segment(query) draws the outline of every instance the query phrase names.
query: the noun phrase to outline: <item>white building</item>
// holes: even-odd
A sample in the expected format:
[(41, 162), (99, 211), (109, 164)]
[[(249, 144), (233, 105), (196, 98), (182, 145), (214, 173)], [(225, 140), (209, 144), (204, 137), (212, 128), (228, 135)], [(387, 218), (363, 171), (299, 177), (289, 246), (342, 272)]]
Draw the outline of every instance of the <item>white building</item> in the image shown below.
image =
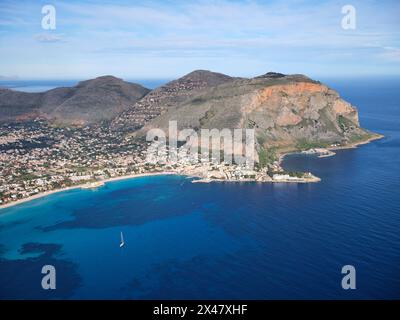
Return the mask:
[(74, 182), (81, 181), (85, 181), (93, 179), (91, 175), (83, 175), (81, 176), (72, 176), (71, 175), (70, 180)]
[(287, 174), (274, 174), (273, 177), (274, 180), (289, 180), (291, 177)]

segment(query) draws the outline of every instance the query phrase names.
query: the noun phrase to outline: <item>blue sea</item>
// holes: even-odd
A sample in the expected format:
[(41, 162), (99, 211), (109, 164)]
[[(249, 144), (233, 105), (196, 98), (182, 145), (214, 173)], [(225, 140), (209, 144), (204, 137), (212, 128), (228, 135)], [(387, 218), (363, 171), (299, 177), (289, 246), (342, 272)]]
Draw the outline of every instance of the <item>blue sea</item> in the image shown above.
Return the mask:
[[(0, 79), (0, 88), (12, 89), (12, 90), (24, 92), (43, 92), (59, 87), (72, 87), (77, 85), (81, 80), (4, 80)], [(150, 89), (154, 89), (164, 84), (170, 80), (163, 79), (128, 79), (125, 80), (134, 83), (138, 83)]]
[[(43, 299), (400, 299), (400, 79), (371, 79), (324, 80), (347, 100), (358, 107), (362, 126), (385, 135), (384, 139), (350, 150), (338, 151), (336, 156), (323, 159), (304, 155), (290, 155), (283, 161), (286, 169), (310, 171), (323, 179), (320, 183), (310, 184), (213, 183), (209, 184), (192, 184), (190, 179), (179, 176), (146, 177), (109, 183), (96, 190), (73, 190), (52, 195), (0, 211), (0, 299)], [(41, 287), (43, 265), (53, 265), (56, 269), (56, 290), (45, 291)], [(341, 269), (344, 265), (353, 265), (356, 270), (356, 290), (343, 290)], [(119, 248), (120, 231), (124, 233), (125, 247)]]

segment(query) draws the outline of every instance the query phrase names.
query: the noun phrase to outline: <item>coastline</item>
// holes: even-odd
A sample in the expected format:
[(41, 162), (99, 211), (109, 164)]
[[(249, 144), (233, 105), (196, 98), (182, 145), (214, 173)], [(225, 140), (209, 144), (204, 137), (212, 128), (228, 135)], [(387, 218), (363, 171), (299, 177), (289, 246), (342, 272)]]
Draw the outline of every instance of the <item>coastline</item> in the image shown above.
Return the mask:
[(192, 183), (202, 183), (206, 184), (215, 182), (220, 183), (279, 183), (286, 183), (302, 183), (300, 184), (309, 183), (316, 183), (321, 181), (322, 180), (318, 177), (314, 176), (313, 177), (305, 179), (306, 178), (302, 178), (291, 180), (276, 180), (260, 181), (252, 179), (235, 180), (231, 180), (211, 179), (207, 178), (195, 180), (192, 181)]
[[(198, 180), (194, 180), (193, 183), (227, 182), (258, 182), (250, 179), (237, 181), (238, 180), (229, 180), (209, 179), (191, 174), (191, 175), (182, 172), (166, 171), (164, 172), (157, 172), (138, 174), (133, 174), (125, 176), (120, 176), (88, 183), (73, 186), (65, 188), (52, 190), (15, 201), (0, 205), (0, 210), (8, 208), (34, 200), (49, 196), (50, 195), (66, 191), (77, 189), (95, 189), (104, 185), (109, 182), (124, 180), (149, 176), (170, 175), (180, 175), (195, 178), (201, 178)], [(353, 149), (359, 146), (367, 144), (373, 141), (382, 139), (384, 136), (380, 134), (374, 134), (373, 136), (365, 140), (338, 147), (331, 147), (325, 148), (330, 151), (339, 150)], [(302, 180), (294, 181), (296, 180), (287, 181), (283, 180), (279, 181), (266, 181), (264, 182), (277, 183), (313, 183), (322, 181), (319, 177), (313, 176), (314, 177), (307, 180)], [(281, 166), (285, 156), (298, 153), (300, 151), (293, 151), (280, 154), (278, 162)]]
[[(334, 147), (330, 147), (324, 148), (330, 151), (345, 150), (350, 149), (354, 149), (358, 147), (369, 143), (378, 140), (382, 139), (386, 136), (379, 134), (375, 133), (369, 138), (365, 140), (352, 143), (351, 143), (347, 145)], [(302, 151), (293, 151), (289, 152), (286, 152), (279, 155), (278, 161), (279, 165), (281, 165), (285, 157), (289, 155), (302, 153), (300, 152)], [(334, 156), (333, 154), (327, 157)], [(324, 156), (322, 157), (318, 157), (320, 158), (324, 158)]]
[(115, 177), (103, 180), (99, 180), (94, 183), (102, 183), (97, 186), (93, 187), (88, 187), (89, 183), (77, 185), (65, 188), (57, 189), (34, 195), (26, 198), (20, 199), (16, 201), (10, 202), (0, 206), (0, 210), (8, 208), (34, 200), (49, 196), (50, 195), (62, 192), (67, 191), (78, 189), (84, 189), (88, 190), (91, 189), (95, 189), (104, 185), (107, 183), (117, 181), (136, 178), (151, 176), (166, 175), (173, 175), (178, 173), (172, 172), (167, 171), (165, 172), (159, 172), (139, 174), (134, 174), (125, 176)]
[(383, 139), (386, 136), (379, 134), (372, 134), (374, 135), (365, 140), (349, 144), (344, 146), (336, 147), (330, 147), (326, 149), (333, 151), (336, 150), (340, 150), (353, 149), (358, 147), (359, 146), (364, 145), (377, 140)]

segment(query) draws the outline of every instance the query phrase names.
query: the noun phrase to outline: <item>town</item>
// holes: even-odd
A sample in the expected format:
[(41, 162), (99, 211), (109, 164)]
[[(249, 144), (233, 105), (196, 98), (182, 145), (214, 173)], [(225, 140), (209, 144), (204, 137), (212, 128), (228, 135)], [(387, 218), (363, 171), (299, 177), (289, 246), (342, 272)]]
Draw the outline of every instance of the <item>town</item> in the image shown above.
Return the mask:
[(223, 163), (215, 163), (212, 158), (208, 161), (194, 162), (184, 157), (177, 162), (171, 163), (164, 161), (149, 162), (147, 151), (150, 143), (138, 141), (122, 133), (110, 130), (108, 126), (96, 125), (78, 128), (51, 126), (41, 120), (37, 120), (27, 123), (12, 123), (0, 126), (0, 206), (47, 192), (77, 186), (84, 188), (93, 188), (102, 185), (102, 181), (118, 177), (167, 172), (200, 178), (192, 182), (231, 181), (288, 182), (315, 182), (320, 180), (309, 173), (285, 173), (277, 161), (265, 168), (255, 168), (250, 169), (243, 165)]
[(0, 205), (52, 190), (66, 188), (72, 186), (135, 173), (139, 174), (151, 169), (143, 165), (144, 151), (145, 145), (133, 143), (128, 139), (114, 132), (109, 132), (105, 127), (101, 126), (79, 128), (57, 127), (50, 127), (45, 122), (37, 120), (29, 123), (4, 125), (0, 127)]

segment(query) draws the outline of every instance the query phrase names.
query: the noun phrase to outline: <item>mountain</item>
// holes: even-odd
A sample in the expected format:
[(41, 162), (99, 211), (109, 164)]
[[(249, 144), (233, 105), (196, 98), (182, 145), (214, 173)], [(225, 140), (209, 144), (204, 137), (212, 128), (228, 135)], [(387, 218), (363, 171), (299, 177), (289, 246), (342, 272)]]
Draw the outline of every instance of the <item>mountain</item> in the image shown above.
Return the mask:
[(152, 91), (142, 99), (135, 103), (134, 105), (112, 121), (111, 127), (115, 130), (133, 131), (140, 128), (152, 119), (158, 116), (167, 110), (170, 106), (175, 106), (189, 100), (195, 95), (206, 89), (209, 89), (221, 84), (234, 80), (235, 78), (222, 74), (203, 70), (196, 70), (179, 79), (170, 82)]
[(149, 90), (137, 84), (126, 82), (121, 79), (110, 76), (104, 76), (98, 78), (81, 82), (76, 87), (66, 88), (58, 88), (41, 93), (27, 93), (15, 91), (7, 89), (0, 89), (0, 122), (31, 120), (35, 118), (42, 118), (58, 124), (81, 126), (100, 122), (106, 120), (110, 120), (129, 108), (137, 101), (147, 94)]
[(0, 122), (4, 122), (19, 121), (31, 119), (35, 118), (39, 116), (39, 108), (41, 101), (42, 94), (19, 92), (7, 89), (0, 88)]
[(375, 135), (360, 127), (357, 109), (353, 106), (340, 98), (339, 94), (325, 85), (302, 75), (288, 75), (272, 72), (253, 78), (235, 78), (218, 73), (201, 70), (197, 70), (152, 91), (136, 84), (129, 83), (111, 76), (107, 76), (81, 82), (77, 86), (70, 88), (58, 88), (42, 93), (24, 93), (0, 88), (0, 122), (29, 120), (39, 117), (58, 124), (82, 126), (107, 120), (112, 130), (122, 131), (142, 138), (150, 128), (161, 128), (167, 132), (169, 121), (176, 120), (179, 129), (190, 128), (196, 129), (255, 128), (257, 142), (257, 148), (262, 156), (270, 158), (275, 154), (296, 150), (335, 145), (345, 146), (369, 139)]
[(166, 112), (151, 121), (135, 134), (138, 137), (144, 137), (147, 131), (152, 128), (161, 128), (167, 132), (169, 121), (176, 120), (178, 125), (178, 129), (191, 128), (195, 129), (254, 128), (257, 140), (257, 148), (262, 156), (266, 157), (288, 151), (307, 149), (314, 147), (331, 146), (332, 144), (346, 145), (370, 138), (372, 133), (360, 128), (357, 109), (353, 106), (341, 99), (338, 93), (319, 82), (302, 75), (285, 75), (277, 73), (268, 73), (264, 75), (250, 79), (236, 79), (214, 86), (207, 88), (185, 100), (167, 108)]

